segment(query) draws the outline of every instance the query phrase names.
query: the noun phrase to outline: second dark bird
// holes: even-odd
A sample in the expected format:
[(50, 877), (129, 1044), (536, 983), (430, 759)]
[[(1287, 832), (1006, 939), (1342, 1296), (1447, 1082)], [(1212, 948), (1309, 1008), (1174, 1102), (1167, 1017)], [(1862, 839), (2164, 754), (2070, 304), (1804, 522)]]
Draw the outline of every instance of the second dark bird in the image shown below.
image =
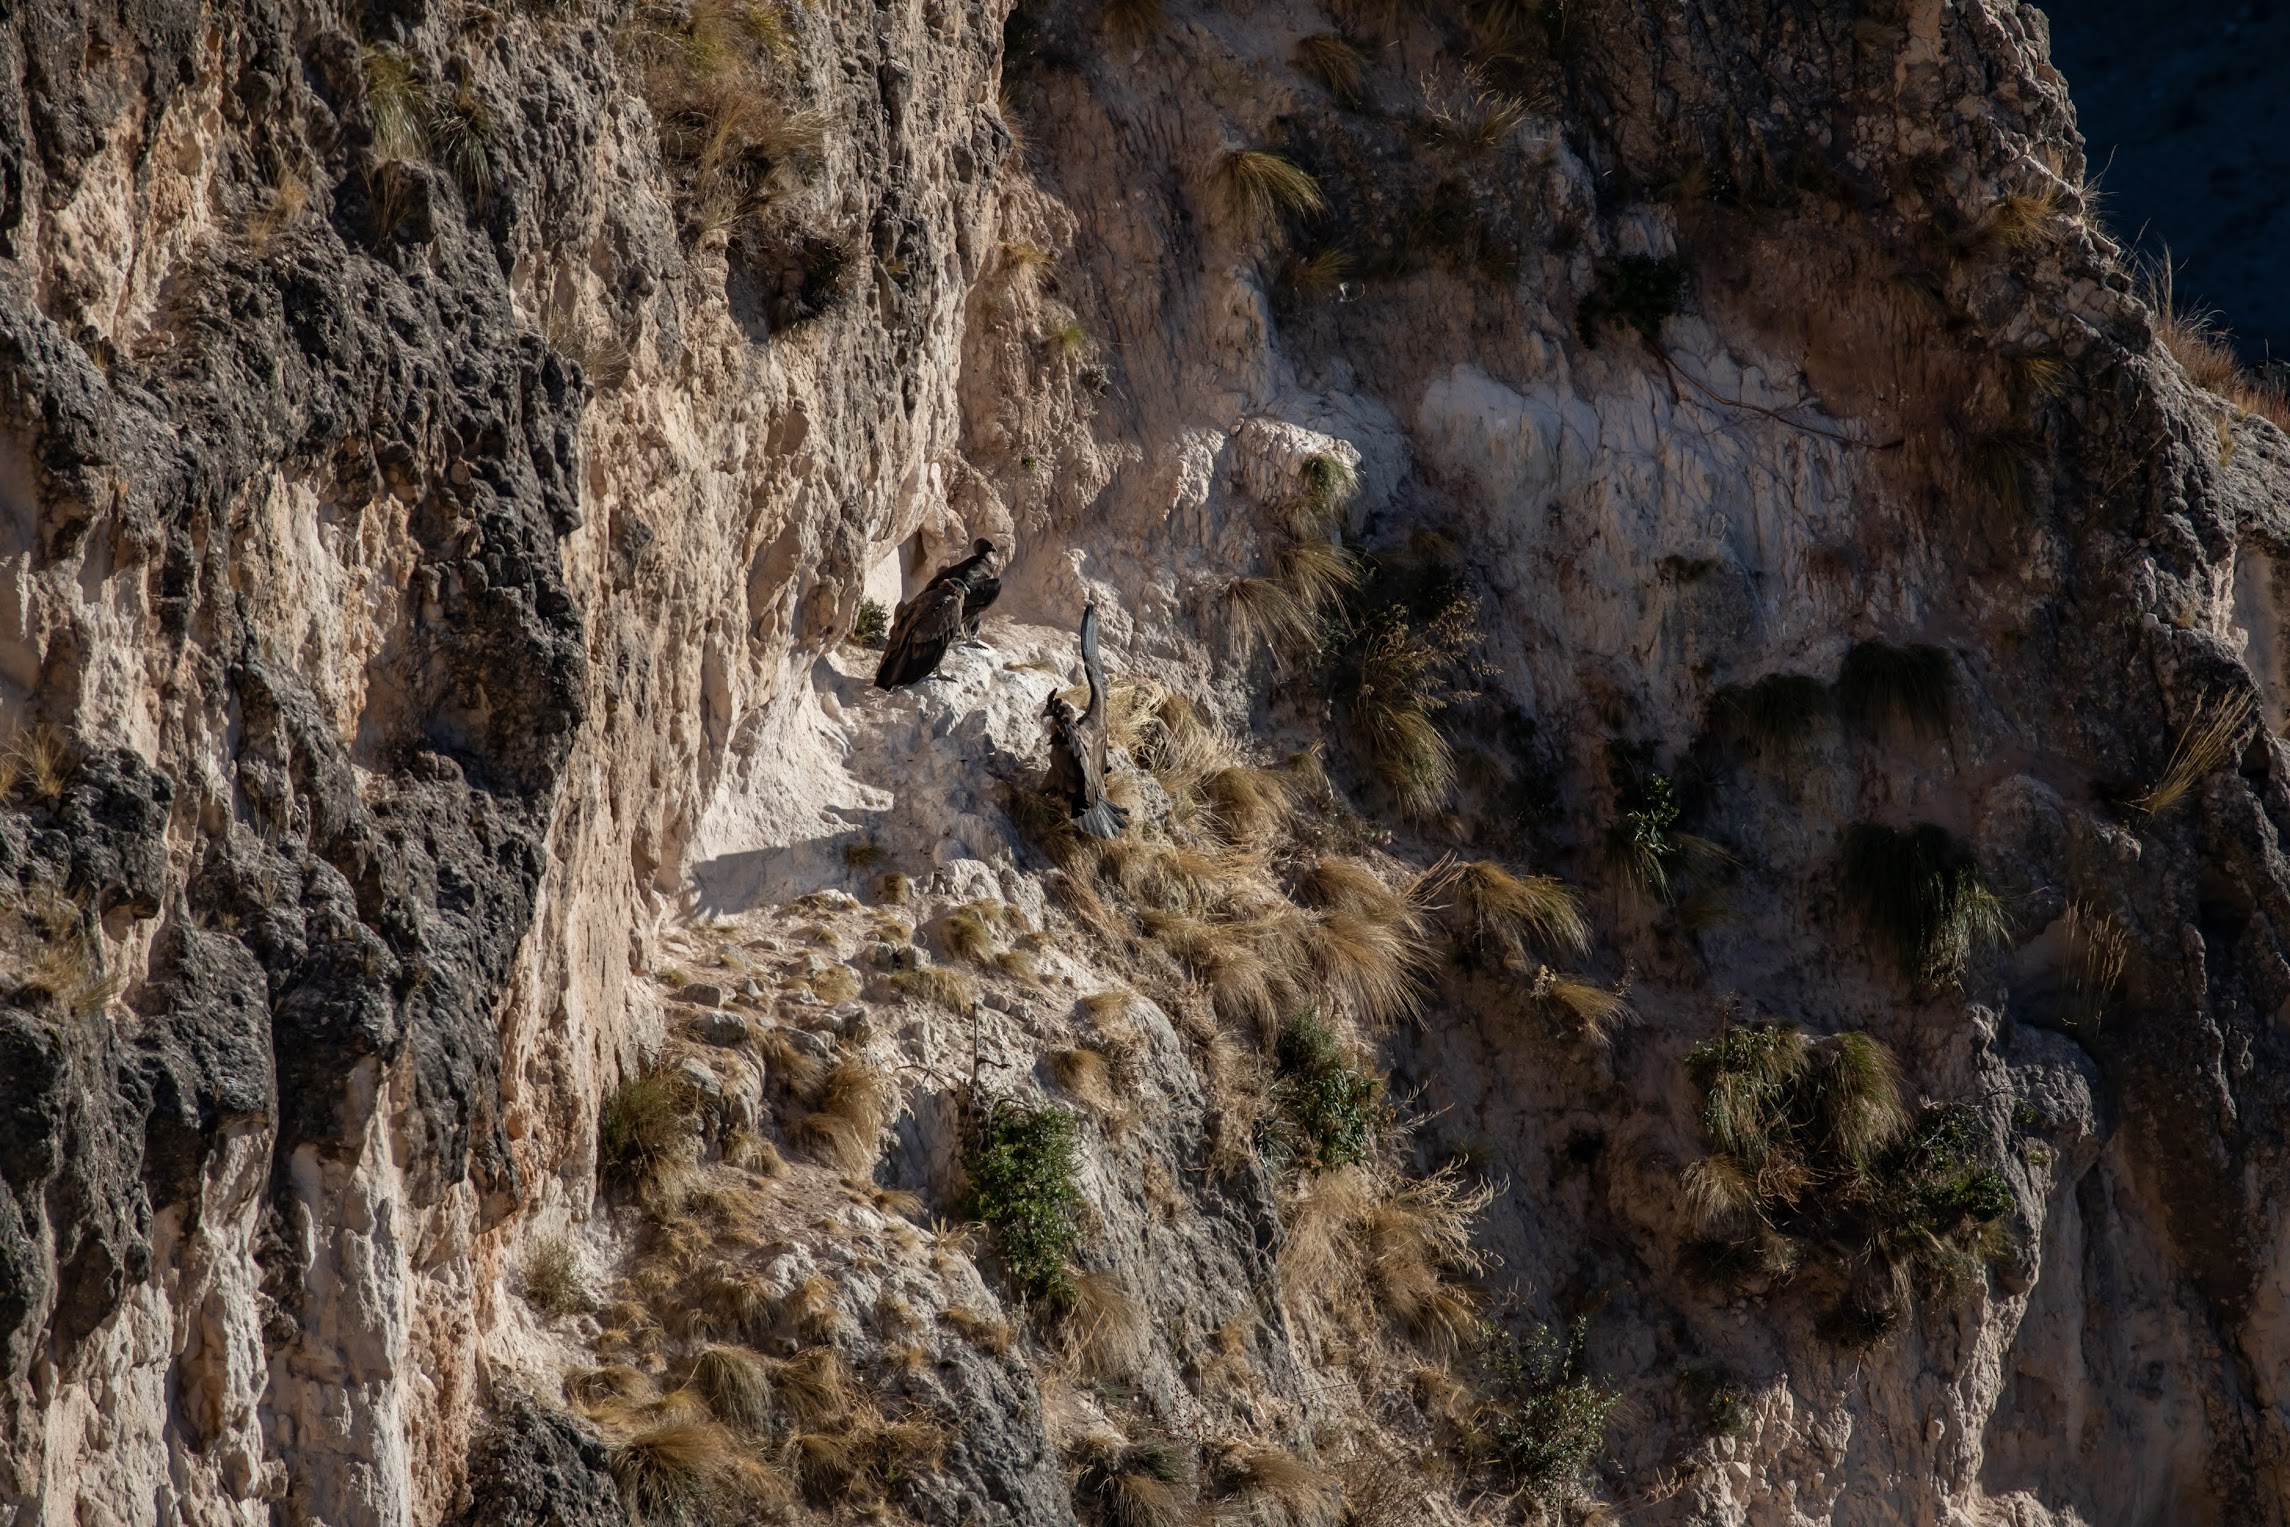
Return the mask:
[(944, 655), (958, 637), (976, 638), (982, 615), (999, 595), (1000, 550), (991, 539), (979, 538), (970, 557), (941, 569), (919, 593), (898, 607), (875, 678), (876, 686), (888, 689), (914, 684), (933, 675)]

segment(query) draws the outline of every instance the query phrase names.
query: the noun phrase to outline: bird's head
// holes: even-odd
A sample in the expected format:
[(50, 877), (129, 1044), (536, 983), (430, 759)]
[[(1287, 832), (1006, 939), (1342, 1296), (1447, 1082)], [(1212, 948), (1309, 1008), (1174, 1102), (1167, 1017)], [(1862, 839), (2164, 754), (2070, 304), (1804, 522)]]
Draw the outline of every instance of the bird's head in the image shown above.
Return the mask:
[(991, 564), (999, 564), (1003, 554), (997, 544), (990, 538), (981, 537), (975, 540), (973, 548), (974, 554), (984, 558)]

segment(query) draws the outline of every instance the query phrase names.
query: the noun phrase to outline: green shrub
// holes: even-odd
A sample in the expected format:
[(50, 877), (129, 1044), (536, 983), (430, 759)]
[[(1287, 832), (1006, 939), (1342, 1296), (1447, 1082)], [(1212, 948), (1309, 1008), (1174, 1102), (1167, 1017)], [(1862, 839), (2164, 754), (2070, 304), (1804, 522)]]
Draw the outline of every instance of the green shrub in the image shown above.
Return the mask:
[(1724, 867), (1731, 859), (1719, 845), (1679, 829), (1682, 807), (1674, 779), (1649, 767), (1651, 747), (1617, 742), (1609, 743), (1609, 769), (1616, 788), (1617, 819), (1608, 828), (1605, 843), (1607, 861), (1637, 892), (1666, 903), (1673, 899), (1675, 877), (1691, 865)]
[(1600, 325), (1608, 324), (1634, 331), (1650, 344), (1658, 344), (1661, 322), (1679, 311), (1685, 280), (1684, 265), (1674, 256), (1659, 258), (1635, 254), (1598, 265), (1594, 287), (1578, 306), (1577, 331), (1585, 346), (1597, 347)]
[(1906, 831), (1864, 822), (1851, 828), (1844, 839), (1842, 871), (1844, 891), (1879, 943), (1893, 955), (1911, 978), (1940, 986), (1958, 980), (1975, 954), (2006, 941), (2009, 929), (1999, 901), (1982, 879), (1972, 856), (1941, 827), (1924, 823)]
[(1356, 1070), (1329, 1029), (1315, 1016), (1292, 1019), (1279, 1035), (1276, 1047), (1277, 1074), (1272, 1093), (1277, 1114), (1267, 1127), (1269, 1153), (1284, 1164), (1306, 1171), (1330, 1171), (1366, 1160), (1374, 1147), (1380, 1122), (1381, 1081)]
[(976, 1111), (966, 1143), (964, 1164), (969, 1178), (968, 1213), (991, 1228), (998, 1253), (1016, 1284), (1031, 1299), (1061, 1304), (1071, 1298), (1074, 1287), (1070, 1256), (1080, 1239), (1081, 1196), (1074, 1181), (1077, 1117), (1065, 1108), (999, 1096)]
[(889, 627), (889, 613), (880, 602), (870, 598), (863, 599), (851, 629), (849, 640), (860, 647), (878, 649), (884, 645)]
[(1955, 665), (1944, 648), (1920, 644), (1902, 648), (1875, 641), (1859, 643), (1848, 652), (1841, 669), (1836, 692), (1845, 718), (1871, 734), (1887, 728), (1905, 728), (1923, 739), (1941, 736), (1948, 726)]
[(1578, 1317), (1563, 1338), (1538, 1325), (1523, 1343), (1506, 1334), (1491, 1337), (1487, 1361), (1497, 1387), (1497, 1415), (1490, 1434), (1495, 1462), (1522, 1495), (1544, 1506), (1560, 1503), (1573, 1494), (1603, 1444), (1608, 1421), (1622, 1396), (1586, 1375), (1582, 1363), (1587, 1323)]
[(1887, 1049), (1867, 1034), (1849, 1033), (1815, 1041), (1778, 1024), (1732, 1025), (1688, 1053), (1687, 1070), (1701, 1096), (1701, 1123), (1712, 1153), (1686, 1170), (1687, 1203), (1706, 1233), (1690, 1252), (1700, 1271), (1718, 1282), (1787, 1275), (1809, 1254), (1841, 1263), (1853, 1289), (1825, 1319), (1824, 1330), (1842, 1345), (1871, 1345), (1898, 1326), (1901, 1294), (1913, 1288), (1944, 1297), (1964, 1291), (1996, 1248), (1997, 1226), (2015, 1207), (2011, 1185), (1989, 1162), (1995, 1147), (1975, 1114), (1956, 1104), (1927, 1109), (1912, 1121), (1905, 1108), (1896, 1065)]

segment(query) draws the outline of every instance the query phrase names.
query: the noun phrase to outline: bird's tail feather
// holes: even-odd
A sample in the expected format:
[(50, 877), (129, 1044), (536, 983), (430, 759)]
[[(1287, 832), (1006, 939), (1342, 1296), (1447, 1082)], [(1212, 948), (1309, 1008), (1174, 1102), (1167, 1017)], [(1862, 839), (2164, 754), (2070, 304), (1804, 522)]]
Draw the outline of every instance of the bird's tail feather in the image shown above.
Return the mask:
[(1126, 809), (1110, 801), (1100, 800), (1097, 804), (1074, 818), (1075, 825), (1089, 836), (1102, 840), (1119, 838), (1126, 825), (1129, 816)]

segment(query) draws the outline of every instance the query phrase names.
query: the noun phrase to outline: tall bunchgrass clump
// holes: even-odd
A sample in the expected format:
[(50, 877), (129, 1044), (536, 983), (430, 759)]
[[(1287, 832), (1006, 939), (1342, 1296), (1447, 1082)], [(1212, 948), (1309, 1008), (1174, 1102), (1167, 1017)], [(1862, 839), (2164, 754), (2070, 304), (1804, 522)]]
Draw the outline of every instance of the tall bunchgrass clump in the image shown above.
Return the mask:
[(2157, 337), (2194, 385), (2217, 396), (2242, 413), (2259, 415), (2290, 432), (2290, 396), (2278, 371), (2266, 376), (2253, 375), (2242, 364), (2215, 311), (2180, 306), (2175, 290), (2175, 275), (2167, 252), (2147, 271), (2142, 294), (2153, 313)]
[(815, 115), (790, 108), (787, 100), (795, 77), (796, 36), (790, 13), (768, 0), (695, 0), (688, 10), (642, 7), (617, 35), (622, 51), (636, 71), (657, 127), (663, 161), (671, 173), (688, 226), (700, 233), (737, 229), (767, 209), (788, 184), (816, 164), (824, 145), (825, 123)]
[(538, 1239), (528, 1250), (521, 1268), (520, 1294), (537, 1313), (552, 1318), (584, 1312), (595, 1304), (581, 1277), (576, 1253), (570, 1242), (560, 1236)]
[(1938, 986), (1959, 980), (1975, 956), (2008, 940), (2009, 924), (2001, 903), (1982, 878), (1971, 854), (1940, 826), (1925, 823), (1906, 830), (1865, 823), (1850, 828), (1842, 846), (1842, 882), (1846, 896), (1877, 941), (1912, 979)]
[(1846, 655), (1837, 685), (1837, 700), (1846, 719), (1871, 735), (1890, 729), (1904, 729), (1922, 739), (1942, 736), (1948, 728), (1954, 680), (1954, 664), (1945, 649), (1921, 643), (1899, 648), (1876, 640), (1856, 644)]

